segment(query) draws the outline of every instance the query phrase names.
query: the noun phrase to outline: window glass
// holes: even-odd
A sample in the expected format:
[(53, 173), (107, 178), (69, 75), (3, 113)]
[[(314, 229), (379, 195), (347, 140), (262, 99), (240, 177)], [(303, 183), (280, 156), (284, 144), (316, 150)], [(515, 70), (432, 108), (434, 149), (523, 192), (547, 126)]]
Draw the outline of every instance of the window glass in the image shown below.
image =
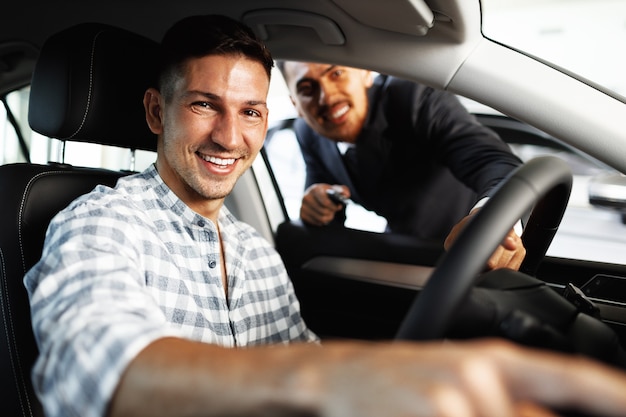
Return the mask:
[(626, 43), (626, 2), (622, 0), (481, 0), (483, 16), (483, 33), (487, 37), (557, 65), (594, 82), (621, 95), (626, 97), (626, 55), (623, 51)]
[[(588, 80), (616, 96), (626, 96), (626, 55), (623, 51), (626, 44), (626, 3), (622, 0), (481, 0), (483, 16), (483, 34), (489, 38), (538, 58), (579, 77)], [(592, 206), (589, 201), (591, 186), (606, 177), (615, 179), (621, 175), (597, 162), (590, 165), (572, 160), (570, 155), (569, 161), (574, 171), (574, 184), (570, 202), (560, 229), (548, 253), (554, 255), (589, 260), (623, 263), (623, 254), (626, 247), (626, 214), (613, 210)], [(583, 158), (587, 163), (592, 158)]]
[[(530, 143), (513, 143), (512, 138), (502, 133), (501, 138), (509, 143), (514, 153), (524, 161), (543, 155), (554, 155), (564, 160), (571, 166), (574, 176), (574, 182), (569, 204), (558, 233), (548, 251), (548, 255), (567, 258), (616, 263), (623, 263), (623, 254), (626, 249), (626, 227), (622, 222), (622, 217), (618, 212), (593, 206), (589, 202), (589, 185), (592, 180), (603, 174), (614, 173), (612, 169), (591, 157), (580, 152), (569, 148), (542, 132), (536, 131), (537, 139)], [(304, 190), (305, 174), (305, 167), (295, 135), (289, 123), (283, 123), (286, 127), (278, 131), (267, 140), (265, 146), (272, 169), (276, 178), (290, 218), (297, 219)], [(357, 229), (381, 232), (385, 230), (386, 220), (356, 205), (349, 204), (345, 226)], [(270, 114), (279, 114), (289, 120), (296, 116), (280, 73), (276, 73), (272, 79), (272, 83), (277, 83), (281, 86), (270, 91), (276, 94), (283, 94), (282, 98), (275, 97), (269, 100), (270, 106)], [(479, 115), (501, 115), (492, 109), (461, 97), (462, 102), (470, 112)], [(272, 126), (278, 126), (283, 122), (279, 116), (271, 120)], [(521, 129), (528, 129), (528, 126), (519, 124)]]
[[(29, 86), (6, 94), (5, 103), (0, 109), (0, 164), (23, 162), (27, 161), (27, 157), (32, 163), (45, 164), (51, 161), (89, 167), (99, 167), (118, 170), (131, 169), (140, 171), (155, 161), (155, 153), (146, 151), (136, 151), (133, 156), (129, 150), (113, 147), (94, 144), (75, 142), (68, 142), (64, 144), (59, 140), (47, 138), (31, 130), (28, 121), (28, 114)], [(22, 144), (7, 112), (6, 105), (10, 109), (10, 113), (14, 118), (19, 128), (23, 139)]]
[[(27, 122), (28, 102), (29, 88), (27, 87), (14, 91), (6, 95), (0, 108), (0, 164), (26, 161), (29, 154), (28, 150), (32, 134)], [(19, 127), (25, 143), (21, 144), (17, 133), (15, 127), (11, 121), (11, 115)]]
[[(299, 218), (299, 212), (305, 184), (305, 166), (296, 137), (289, 123), (285, 129), (279, 129), (268, 136), (269, 140), (266, 140), (265, 147), (270, 163), (285, 203), (289, 218), (294, 219)], [(297, 117), (297, 113), (290, 99), (287, 87), (280, 71), (275, 66), (272, 76), (268, 101), (270, 129), (281, 125), (286, 120), (292, 120)], [(376, 232), (384, 232), (386, 225), (386, 220), (381, 217), (357, 204), (350, 204), (346, 209), (346, 218), (345, 227)]]
[[(123, 170), (142, 171), (156, 160), (156, 152), (138, 150), (133, 153), (127, 149), (90, 143), (74, 142), (67, 142), (65, 146), (65, 153), (64, 162), (73, 165), (89, 167), (98, 167), (116, 170)], [(55, 140), (54, 143), (60, 152), (62, 148), (61, 142)], [(60, 157), (52, 160), (61, 160)]]

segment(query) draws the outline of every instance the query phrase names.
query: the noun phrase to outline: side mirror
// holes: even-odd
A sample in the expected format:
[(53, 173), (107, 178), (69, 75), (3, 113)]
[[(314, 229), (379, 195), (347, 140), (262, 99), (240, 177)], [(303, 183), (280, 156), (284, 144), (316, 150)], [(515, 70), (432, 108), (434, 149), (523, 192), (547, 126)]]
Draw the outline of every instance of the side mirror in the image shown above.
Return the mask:
[(590, 180), (588, 188), (589, 203), (594, 206), (598, 207), (607, 208), (616, 211), (621, 214), (622, 223), (626, 224), (626, 176), (620, 173), (612, 173), (595, 176)]

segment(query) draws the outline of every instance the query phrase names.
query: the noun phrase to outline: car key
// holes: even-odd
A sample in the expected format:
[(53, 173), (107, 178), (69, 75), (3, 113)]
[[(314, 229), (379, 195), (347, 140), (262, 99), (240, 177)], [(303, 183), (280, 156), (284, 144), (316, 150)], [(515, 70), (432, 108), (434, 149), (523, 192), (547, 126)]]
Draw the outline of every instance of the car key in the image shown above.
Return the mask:
[(326, 190), (327, 197), (328, 196), (335, 204), (346, 205), (350, 202), (350, 199), (346, 196), (336, 189), (332, 188), (330, 188)]

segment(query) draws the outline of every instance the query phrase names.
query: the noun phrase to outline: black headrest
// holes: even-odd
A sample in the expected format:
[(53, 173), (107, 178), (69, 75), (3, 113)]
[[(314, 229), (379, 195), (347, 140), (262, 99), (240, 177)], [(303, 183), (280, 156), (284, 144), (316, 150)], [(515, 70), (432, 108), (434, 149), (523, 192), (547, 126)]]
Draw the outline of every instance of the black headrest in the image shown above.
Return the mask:
[(96, 143), (134, 149), (156, 150), (156, 137), (147, 127), (142, 101), (146, 88), (154, 85), (158, 48), (158, 44), (149, 39), (123, 29), (96, 23), (85, 23), (64, 30), (50, 37), (43, 45), (32, 79), (29, 108), (29, 124), (33, 130), (49, 137), (65, 140)]

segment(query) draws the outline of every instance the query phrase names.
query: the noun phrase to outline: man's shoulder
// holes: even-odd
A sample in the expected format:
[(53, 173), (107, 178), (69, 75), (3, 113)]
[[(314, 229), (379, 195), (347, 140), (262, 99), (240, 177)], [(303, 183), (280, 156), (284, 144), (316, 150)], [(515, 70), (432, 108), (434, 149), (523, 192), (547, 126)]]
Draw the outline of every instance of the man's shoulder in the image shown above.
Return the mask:
[[(89, 192), (80, 196), (73, 201), (60, 213), (67, 217), (74, 217), (74, 215), (85, 215), (94, 211), (101, 212), (105, 211), (110, 212), (118, 211), (121, 212), (126, 212), (137, 208), (137, 201), (143, 199), (142, 195), (150, 187), (151, 177), (144, 172), (120, 177), (114, 187), (101, 184), (97, 185)], [(122, 213), (119, 215), (126, 215)]]
[(415, 81), (387, 75), (381, 75), (376, 79), (376, 84), (383, 95), (391, 95), (402, 96), (406, 98), (420, 96), (428, 96), (432, 94), (439, 95), (447, 95), (451, 94), (445, 91), (436, 89), (428, 85)]
[[(314, 148), (318, 150), (334, 146), (334, 142), (317, 132), (307, 124), (305, 120), (299, 117), (294, 122), (293, 128), (297, 139), (303, 150), (305, 152)], [(321, 139), (327, 139), (325, 140), (319, 140)]]
[(304, 134), (309, 135), (307, 134), (315, 135), (317, 134), (306, 122), (303, 118), (299, 117), (298, 117), (294, 120), (293, 124), (293, 128), (296, 133), (299, 137)]
[(219, 218), (220, 228), (225, 232), (231, 235), (236, 235), (237, 239), (244, 241), (247, 240), (252, 240), (261, 239), (269, 244), (253, 226), (239, 219), (228, 209), (226, 205), (223, 205), (220, 210)]
[(378, 89), (384, 91), (388, 89), (392, 89), (401, 88), (405, 89), (414, 90), (420, 88), (426, 88), (427, 86), (414, 81), (393, 76), (389, 75), (380, 74), (374, 79), (373, 89)]
[[(249, 253), (253, 252), (259, 257), (268, 256), (272, 257), (277, 255), (273, 245), (264, 237), (251, 225), (238, 219), (223, 205), (220, 214), (220, 228), (222, 232), (223, 243), (236, 252), (240, 252), (236, 247), (243, 248)], [(274, 262), (278, 261), (274, 258)]]

